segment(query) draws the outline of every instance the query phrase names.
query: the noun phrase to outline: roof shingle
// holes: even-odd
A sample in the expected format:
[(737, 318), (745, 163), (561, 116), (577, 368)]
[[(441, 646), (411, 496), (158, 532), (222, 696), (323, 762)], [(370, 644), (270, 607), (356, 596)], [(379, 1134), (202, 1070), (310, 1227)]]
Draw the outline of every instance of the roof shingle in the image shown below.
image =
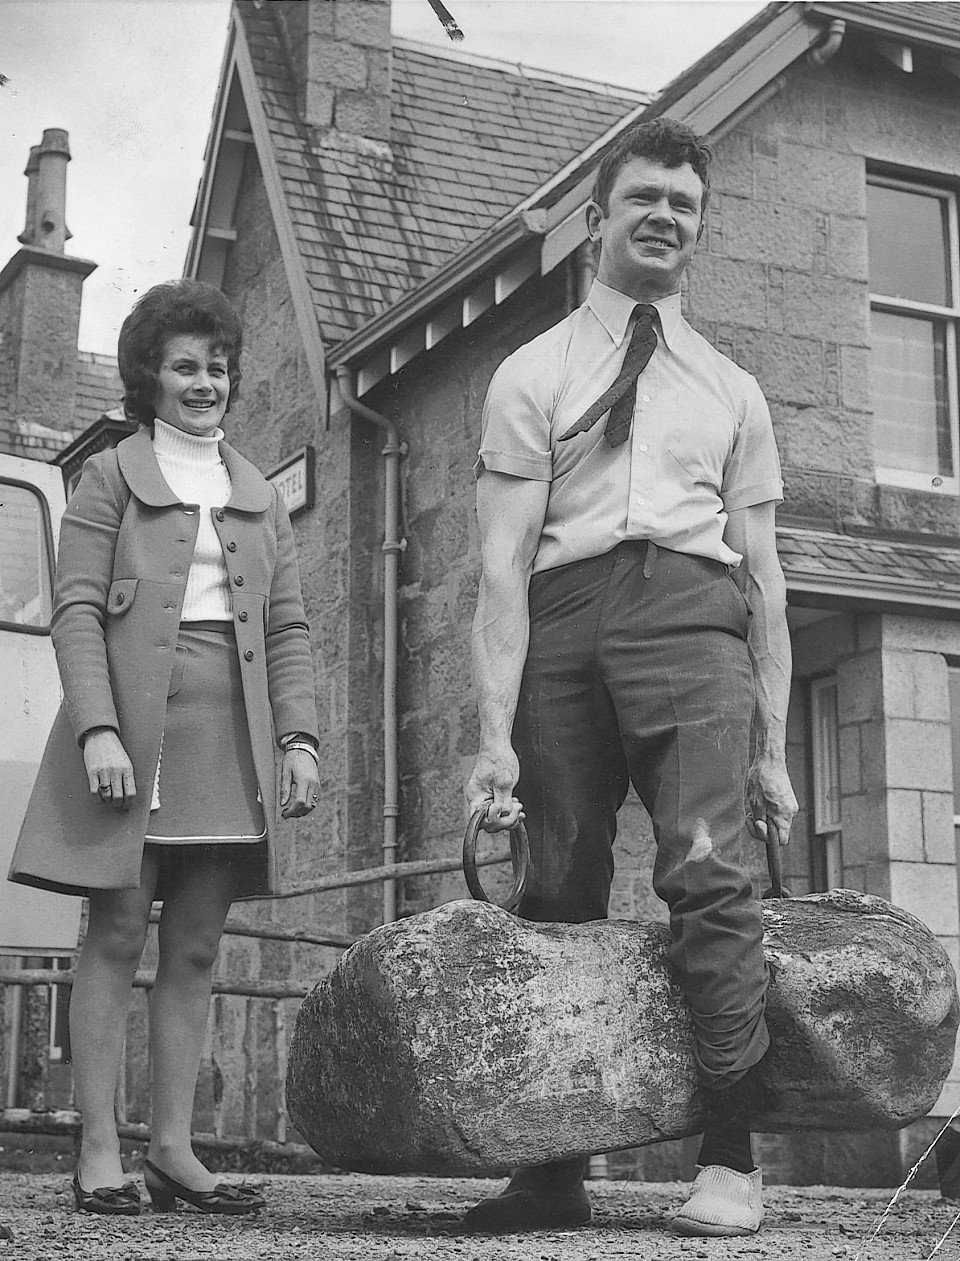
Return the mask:
[(838, 595), (863, 603), (889, 603), (891, 598), (898, 602), (960, 607), (960, 547), (915, 541), (909, 542), (834, 533), (826, 531), (779, 526), (777, 530), (778, 550), (789, 590)]
[(623, 89), (582, 83), (394, 41), (391, 160), (332, 136), (316, 142), (297, 114), (295, 84), (274, 13), (247, 0), (236, 5), (251, 57), (292, 222), (313, 294), (323, 341), (336, 343), (398, 300), (490, 228), (557, 171), (646, 98)]

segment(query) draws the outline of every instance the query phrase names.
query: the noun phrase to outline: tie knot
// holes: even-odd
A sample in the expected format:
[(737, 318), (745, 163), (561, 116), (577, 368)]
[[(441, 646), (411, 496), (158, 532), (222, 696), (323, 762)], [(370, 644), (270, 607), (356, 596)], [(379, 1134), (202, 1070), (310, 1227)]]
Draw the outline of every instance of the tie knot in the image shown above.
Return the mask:
[(648, 324), (651, 323), (657, 314), (657, 310), (653, 305), (647, 304), (637, 304), (634, 309), (637, 319), (637, 323), (643, 322)]

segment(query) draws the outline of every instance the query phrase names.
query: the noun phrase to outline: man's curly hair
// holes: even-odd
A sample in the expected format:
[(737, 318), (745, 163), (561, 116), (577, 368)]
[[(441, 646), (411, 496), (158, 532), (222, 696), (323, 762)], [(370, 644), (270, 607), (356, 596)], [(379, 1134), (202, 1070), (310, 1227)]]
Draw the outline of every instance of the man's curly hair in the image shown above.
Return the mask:
[(664, 116), (638, 125), (625, 133), (602, 161), (597, 171), (592, 197), (605, 215), (609, 212), (609, 197), (619, 170), (632, 159), (637, 157), (655, 160), (672, 169), (689, 163), (703, 184), (701, 215), (705, 212), (709, 193), (709, 168), (713, 151), (705, 140), (685, 124)]

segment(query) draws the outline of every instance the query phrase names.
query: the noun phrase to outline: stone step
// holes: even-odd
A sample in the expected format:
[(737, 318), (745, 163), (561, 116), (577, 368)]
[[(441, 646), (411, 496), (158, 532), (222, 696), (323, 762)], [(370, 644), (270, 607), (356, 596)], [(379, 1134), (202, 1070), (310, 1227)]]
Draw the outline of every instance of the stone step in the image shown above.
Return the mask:
[[(298, 1016), (288, 1060), (287, 1103), (291, 1119), (316, 1152), (336, 1166), (366, 1172), (480, 1172), (674, 1139), (701, 1132), (703, 1116), (689, 1011), (666, 962), (668, 929), (658, 924), (607, 921), (578, 925), (529, 923), (486, 903), (458, 901), (375, 930), (349, 949), (305, 1000)], [(880, 899), (843, 890), (763, 903), (764, 947), (771, 973), (767, 1018), (772, 1044), (763, 1066), (770, 1106), (751, 1120), (757, 1131), (897, 1129), (925, 1115), (935, 1103), (953, 1062), (958, 1019), (956, 979), (944, 949), (920, 920)]]

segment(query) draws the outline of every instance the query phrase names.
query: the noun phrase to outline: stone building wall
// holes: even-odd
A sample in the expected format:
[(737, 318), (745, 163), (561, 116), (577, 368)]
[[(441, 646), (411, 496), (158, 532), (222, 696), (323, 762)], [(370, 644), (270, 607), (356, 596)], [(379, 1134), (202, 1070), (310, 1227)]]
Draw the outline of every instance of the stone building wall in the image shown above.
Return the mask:
[(866, 170), (905, 171), (953, 184), (960, 173), (956, 144), (956, 94), (949, 74), (906, 74), (845, 44), (828, 66), (817, 72), (801, 62), (787, 72), (786, 87), (716, 144), (713, 191), (706, 236), (689, 272), (687, 316), (715, 345), (757, 376), (770, 403), (785, 475), (786, 499), (782, 513), (840, 528), (847, 525), (956, 536), (960, 530), (960, 502), (954, 495), (876, 484), (874, 469), (868, 338), (869, 327)]

